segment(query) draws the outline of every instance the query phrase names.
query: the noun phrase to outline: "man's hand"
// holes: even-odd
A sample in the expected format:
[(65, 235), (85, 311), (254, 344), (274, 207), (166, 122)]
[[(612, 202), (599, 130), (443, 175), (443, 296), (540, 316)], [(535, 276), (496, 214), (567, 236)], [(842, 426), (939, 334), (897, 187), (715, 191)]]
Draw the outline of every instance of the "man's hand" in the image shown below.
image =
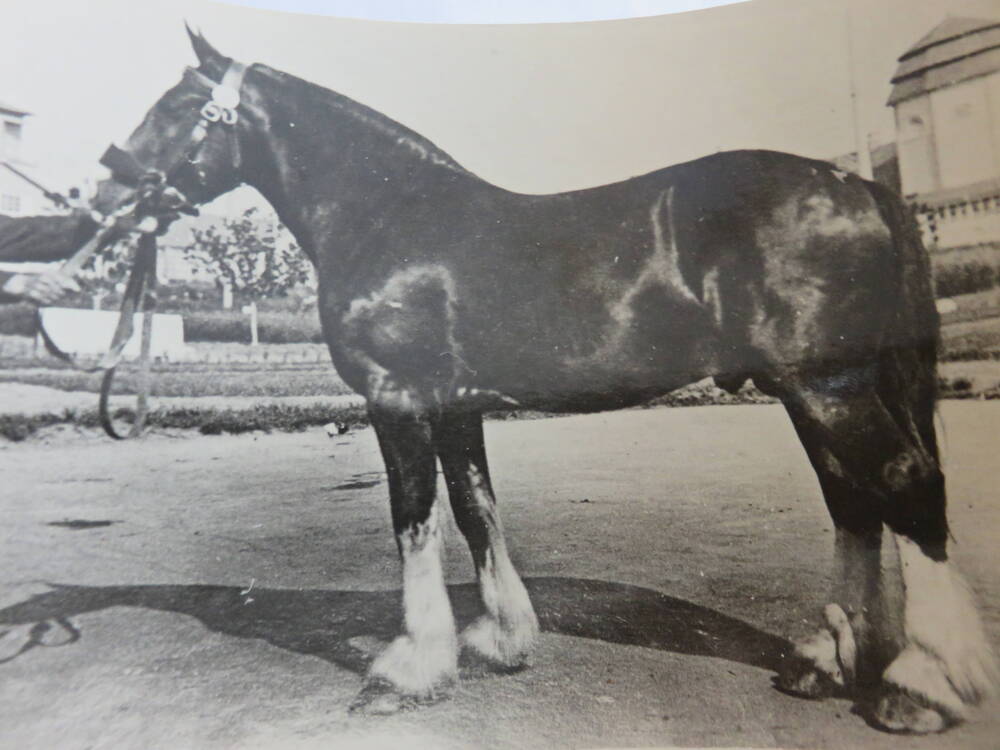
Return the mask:
[(50, 304), (58, 300), (67, 293), (79, 291), (79, 286), (73, 279), (56, 271), (51, 271), (39, 274), (29, 274), (25, 273), (12, 275), (3, 286), (3, 292), (40, 304)]

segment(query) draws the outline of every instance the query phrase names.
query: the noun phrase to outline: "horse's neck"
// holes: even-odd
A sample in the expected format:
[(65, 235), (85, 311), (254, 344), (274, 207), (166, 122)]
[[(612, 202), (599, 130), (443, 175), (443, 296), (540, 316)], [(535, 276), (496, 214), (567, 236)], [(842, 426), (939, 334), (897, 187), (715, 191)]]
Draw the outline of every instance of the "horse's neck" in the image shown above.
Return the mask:
[(340, 234), (346, 221), (352, 223), (366, 215), (388, 212), (395, 201), (405, 200), (416, 191), (425, 194), (435, 185), (459, 179), (477, 180), (450, 157), (427, 140), (386, 117), (336, 93), (263, 67), (258, 78), (261, 95), (259, 105), (266, 117), (266, 133), (259, 133), (261, 151), (254, 156), (258, 168), (252, 170), (247, 181), (262, 193), (314, 262), (331, 251), (330, 237)]

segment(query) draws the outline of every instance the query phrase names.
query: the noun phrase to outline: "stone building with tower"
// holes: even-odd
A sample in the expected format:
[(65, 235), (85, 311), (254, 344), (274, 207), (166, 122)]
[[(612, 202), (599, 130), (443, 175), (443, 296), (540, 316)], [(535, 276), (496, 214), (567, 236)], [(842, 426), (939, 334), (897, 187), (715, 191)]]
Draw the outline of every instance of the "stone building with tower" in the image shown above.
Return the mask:
[(899, 58), (888, 103), (895, 115), (899, 169), (903, 196), (917, 208), (928, 247), (944, 249), (1000, 242), (1000, 20), (946, 18)]

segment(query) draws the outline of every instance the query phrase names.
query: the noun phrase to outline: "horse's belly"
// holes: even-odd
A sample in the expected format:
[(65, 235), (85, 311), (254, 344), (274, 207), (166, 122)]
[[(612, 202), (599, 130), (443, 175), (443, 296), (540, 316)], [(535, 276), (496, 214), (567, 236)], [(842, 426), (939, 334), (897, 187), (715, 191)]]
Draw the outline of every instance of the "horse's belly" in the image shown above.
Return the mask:
[(635, 325), (624, 336), (594, 334), (594, 343), (589, 347), (534, 341), (508, 351), (493, 350), (489, 356), (470, 363), (476, 374), (474, 380), (479, 391), (503, 394), (505, 403), (541, 410), (582, 412), (606, 410), (638, 405), (714, 373), (718, 370), (717, 335), (710, 327), (688, 320), (685, 327), (666, 325), (649, 326)]

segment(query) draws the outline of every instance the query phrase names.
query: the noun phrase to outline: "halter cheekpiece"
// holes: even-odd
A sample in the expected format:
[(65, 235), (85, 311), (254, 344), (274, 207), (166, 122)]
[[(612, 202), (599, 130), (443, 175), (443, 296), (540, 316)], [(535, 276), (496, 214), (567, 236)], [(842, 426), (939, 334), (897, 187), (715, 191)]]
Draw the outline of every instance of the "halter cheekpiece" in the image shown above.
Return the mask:
[[(161, 168), (150, 167), (142, 164), (134, 155), (112, 144), (101, 158), (100, 163), (110, 170), (114, 179), (125, 185), (138, 186), (144, 183), (157, 182), (165, 188), (172, 187), (171, 180), (175, 171), (186, 163), (192, 162), (194, 156), (207, 136), (211, 125), (218, 123), (227, 126), (234, 126), (239, 120), (240, 93), (247, 66), (236, 61), (230, 61), (221, 81), (217, 82), (196, 69), (189, 68), (188, 73), (210, 90), (210, 97), (199, 109), (199, 119), (193, 128), (186, 145), (170, 163)], [(234, 145), (234, 166), (238, 166), (239, 156), (238, 150)]]

